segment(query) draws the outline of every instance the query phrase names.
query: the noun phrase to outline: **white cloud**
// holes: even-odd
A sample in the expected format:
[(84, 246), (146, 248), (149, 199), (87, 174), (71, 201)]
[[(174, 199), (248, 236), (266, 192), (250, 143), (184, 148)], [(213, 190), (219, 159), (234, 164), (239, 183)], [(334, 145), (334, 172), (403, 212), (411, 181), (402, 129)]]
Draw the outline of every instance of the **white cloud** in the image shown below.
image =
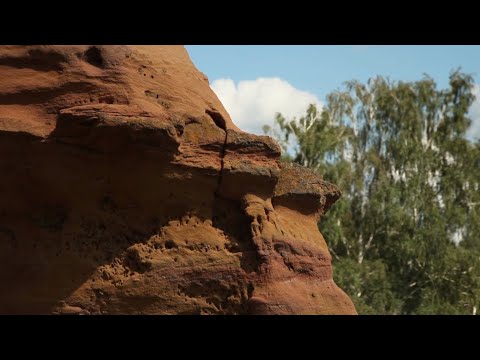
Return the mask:
[(258, 78), (255, 80), (250, 80), (240, 81), (237, 85), (232, 79), (218, 79), (212, 82), (211, 87), (217, 95), (232, 118), (235, 124), (242, 130), (258, 134), (263, 134), (262, 130), (262, 126), (266, 124), (272, 125), (276, 113), (279, 112), (288, 118), (302, 116), (311, 103), (316, 104), (320, 109), (321, 103), (317, 97), (311, 93), (297, 89), (286, 81), (279, 78)]
[(467, 137), (471, 139), (473, 139), (480, 138), (480, 87), (479, 85), (475, 85), (473, 92), (476, 97), (476, 99), (472, 105), (470, 109), (470, 114), (469, 114), (472, 120), (472, 123), (470, 127), (467, 132)]

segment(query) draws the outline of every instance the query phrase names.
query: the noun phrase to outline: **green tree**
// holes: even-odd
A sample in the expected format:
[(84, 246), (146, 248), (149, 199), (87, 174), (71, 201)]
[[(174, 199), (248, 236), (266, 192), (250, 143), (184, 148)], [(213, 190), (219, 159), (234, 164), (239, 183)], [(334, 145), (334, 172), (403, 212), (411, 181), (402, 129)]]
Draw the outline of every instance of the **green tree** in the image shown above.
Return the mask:
[(281, 114), (277, 114), (274, 128), (265, 127), (264, 131), (277, 139), (284, 149), (286, 161), (293, 161), (313, 169), (329, 181), (339, 185), (345, 195), (331, 209), (320, 225), (327, 239), (334, 259), (335, 279), (349, 294), (361, 313), (403, 314), (440, 313), (470, 314), (480, 308), (480, 145), (471, 143), (464, 136), (471, 122), (467, 114), (474, 99), (472, 76), (456, 71), (451, 73), (448, 89), (438, 89), (436, 84), (428, 75), (416, 82), (394, 82), (382, 77), (371, 78), (365, 85), (354, 80), (344, 84), (344, 89), (328, 94), (326, 105), (321, 111), (311, 105), (300, 119), (285, 119)]

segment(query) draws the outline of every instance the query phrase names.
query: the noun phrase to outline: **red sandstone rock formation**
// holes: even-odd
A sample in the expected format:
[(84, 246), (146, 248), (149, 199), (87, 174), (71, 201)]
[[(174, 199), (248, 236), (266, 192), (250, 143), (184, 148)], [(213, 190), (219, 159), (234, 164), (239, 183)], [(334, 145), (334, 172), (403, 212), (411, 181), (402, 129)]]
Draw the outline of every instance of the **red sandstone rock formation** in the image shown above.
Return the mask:
[(278, 161), (280, 149), (271, 138), (240, 132), (208, 85), (208, 78), (196, 69), (182, 46), (1, 46), (0, 56), (0, 314), (48, 313), (61, 314), (355, 314), (351, 300), (332, 281), (331, 258), (325, 242), (317, 227), (317, 221), (340, 195), (339, 190), (302, 167), (281, 165)]

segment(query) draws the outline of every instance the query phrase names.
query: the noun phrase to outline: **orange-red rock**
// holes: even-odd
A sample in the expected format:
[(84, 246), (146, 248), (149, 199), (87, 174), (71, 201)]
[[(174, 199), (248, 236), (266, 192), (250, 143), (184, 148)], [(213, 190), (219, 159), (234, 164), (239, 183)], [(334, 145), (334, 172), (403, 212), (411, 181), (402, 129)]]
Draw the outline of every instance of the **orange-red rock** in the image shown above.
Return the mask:
[(280, 148), (271, 138), (246, 134), (237, 128), (209, 86), (207, 77), (197, 70), (182, 46), (1, 46), (0, 56), (0, 314), (355, 314), (351, 300), (332, 281), (331, 256), (317, 226), (318, 219), (340, 195), (340, 191), (304, 168), (279, 164)]

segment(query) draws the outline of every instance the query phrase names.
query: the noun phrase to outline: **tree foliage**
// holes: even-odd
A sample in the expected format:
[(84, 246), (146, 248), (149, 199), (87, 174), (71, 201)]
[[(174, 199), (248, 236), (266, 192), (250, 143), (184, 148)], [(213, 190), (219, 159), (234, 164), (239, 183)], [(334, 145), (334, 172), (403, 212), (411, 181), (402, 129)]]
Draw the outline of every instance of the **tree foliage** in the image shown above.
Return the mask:
[(343, 88), (328, 95), (326, 105), (320, 110), (311, 105), (300, 119), (288, 119), (277, 113), (274, 128), (264, 127), (264, 131), (278, 139), (284, 150), (284, 158), (314, 169), (328, 181), (338, 184), (343, 192), (343, 196), (322, 220), (320, 226), (327, 240), (334, 259), (334, 278), (351, 297), (360, 313), (391, 314), (471, 314), (480, 308), (480, 142), (475, 144), (464, 137), (471, 122), (467, 114), (474, 99), (472, 76), (456, 71), (451, 73), (448, 89), (438, 89), (434, 80), (427, 76), (417, 82), (394, 82), (382, 77), (372, 78), (365, 84), (355, 81), (345, 83)]

